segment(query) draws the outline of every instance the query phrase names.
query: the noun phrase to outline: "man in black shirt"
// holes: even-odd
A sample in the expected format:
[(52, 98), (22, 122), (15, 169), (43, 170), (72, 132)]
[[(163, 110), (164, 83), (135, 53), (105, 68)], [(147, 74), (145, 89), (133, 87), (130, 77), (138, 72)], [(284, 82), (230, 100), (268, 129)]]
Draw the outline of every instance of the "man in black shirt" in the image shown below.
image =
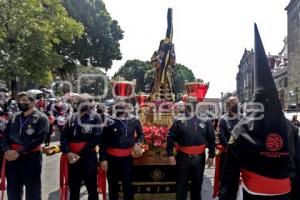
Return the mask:
[[(210, 121), (208, 117), (202, 116), (196, 116), (195, 112), (191, 111), (190, 107), (186, 107), (186, 116), (181, 119), (176, 119), (173, 124), (169, 131), (167, 138), (167, 152), (169, 159), (170, 165), (177, 165), (177, 189), (176, 200), (187, 200), (188, 183), (190, 179), (191, 183), (191, 200), (201, 200), (201, 194), (203, 177), (205, 166), (205, 148), (208, 147), (209, 151), (207, 162), (210, 168), (213, 164), (213, 159), (215, 155), (215, 137), (214, 130)], [(176, 142), (179, 149), (175, 159), (173, 152), (174, 147)]]
[(34, 97), (24, 91), (18, 94), (17, 102), (20, 112), (15, 113), (9, 120), (2, 143), (2, 148), (5, 153), (4, 156), (7, 161), (6, 169), (7, 183), (7, 190), (8, 200), (21, 200), (23, 193), (23, 185), (26, 189), (26, 200), (41, 200), (41, 182), (42, 160), (41, 145), (43, 142), (49, 129), (49, 124), (47, 116), (35, 109)]
[(214, 188), (213, 197), (217, 197), (219, 190), (220, 177), (222, 173), (222, 170), (223, 164), (225, 160), (225, 152), (228, 145), (229, 140), (232, 134), (232, 131), (234, 128), (238, 123), (241, 117), (241, 111), (239, 107), (239, 101), (237, 97), (235, 96), (229, 96), (226, 102), (226, 107), (227, 113), (226, 113), (220, 117), (218, 125), (219, 131), (218, 136), (220, 141), (217, 147), (218, 152), (216, 156), (216, 164), (215, 171), (214, 184)]
[[(61, 164), (64, 169), (68, 171), (68, 175), (60, 178), (66, 178), (70, 191), (70, 200), (80, 200), (80, 189), (83, 180), (88, 192), (88, 200), (98, 200), (97, 183), (98, 161), (97, 155), (95, 147), (98, 145), (101, 134), (101, 120), (99, 115), (90, 108), (92, 108), (87, 98), (82, 96), (78, 103), (78, 112), (73, 114), (66, 125), (61, 136), (61, 148), (63, 155)], [(67, 194), (66, 185), (61, 185), (61, 190), (63, 190), (63, 197), (67, 200), (66, 196)]]
[[(122, 181), (123, 190), (124, 194), (124, 200), (133, 200), (133, 190), (132, 186), (133, 174), (133, 160), (132, 153), (139, 154), (141, 153), (140, 144), (142, 144), (144, 138), (140, 121), (134, 116), (128, 112), (128, 106), (123, 102), (118, 104), (115, 108), (116, 114), (108, 119), (103, 131), (103, 137), (101, 138), (100, 151), (100, 155), (101, 165), (102, 169), (107, 170), (107, 174), (109, 189), (109, 196), (110, 200), (118, 200), (118, 194), (119, 190), (118, 181)], [(137, 138), (134, 137), (136, 132)]]
[(239, 121), (240, 117), (239, 102), (238, 98), (236, 96), (233, 96), (229, 97), (226, 103), (226, 105), (227, 113), (226, 113), (220, 117), (219, 121), (219, 125), (220, 133), (219, 132), (220, 144), (225, 148), (226, 148), (228, 144), (228, 142), (231, 136), (231, 133), (234, 128)]

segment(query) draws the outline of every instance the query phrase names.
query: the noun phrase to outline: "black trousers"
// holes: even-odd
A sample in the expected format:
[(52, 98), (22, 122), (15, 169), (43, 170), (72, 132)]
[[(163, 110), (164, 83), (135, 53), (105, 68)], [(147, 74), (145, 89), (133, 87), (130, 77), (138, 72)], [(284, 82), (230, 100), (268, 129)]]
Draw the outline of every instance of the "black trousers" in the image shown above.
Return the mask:
[(34, 152), (28, 154), (22, 155), (15, 161), (7, 161), (6, 169), (7, 185), (7, 192), (8, 200), (22, 200), (23, 192), (23, 185), (26, 189), (26, 200), (41, 200), (41, 183), (42, 161), (42, 156), (41, 152)]
[(292, 200), (291, 195), (289, 194), (282, 195), (272, 196), (261, 196), (249, 194), (247, 191), (243, 190), (243, 200)]
[(201, 195), (203, 178), (205, 166), (205, 154), (197, 156), (193, 156), (191, 157), (183, 153), (178, 152), (177, 157), (176, 156), (177, 164), (177, 187), (176, 200), (186, 200), (187, 198), (188, 186), (189, 179), (191, 182), (190, 200), (200, 200), (202, 199)]
[(118, 194), (119, 190), (118, 181), (122, 181), (122, 190), (124, 194), (124, 200), (133, 200), (134, 198), (132, 183), (133, 179), (133, 159), (130, 155), (130, 157), (118, 157), (108, 156), (107, 159), (108, 163), (108, 167), (107, 176), (109, 188), (109, 199), (112, 200), (118, 200)]
[(99, 198), (97, 188), (97, 178), (98, 164), (98, 160), (96, 152), (91, 152), (89, 153), (84, 155), (74, 164), (69, 164), (69, 184), (70, 196), (70, 200), (79, 200), (80, 198), (80, 191), (82, 184), (83, 181), (87, 189), (88, 195), (88, 200), (99, 200)]

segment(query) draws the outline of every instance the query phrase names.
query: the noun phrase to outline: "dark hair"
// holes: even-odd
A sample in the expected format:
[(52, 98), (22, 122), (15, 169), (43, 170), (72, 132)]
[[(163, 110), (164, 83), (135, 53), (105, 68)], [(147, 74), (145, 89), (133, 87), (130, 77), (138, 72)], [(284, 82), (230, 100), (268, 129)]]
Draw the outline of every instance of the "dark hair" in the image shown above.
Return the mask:
[(17, 95), (18, 99), (22, 97), (27, 97), (31, 102), (35, 101), (35, 97), (32, 95), (26, 92), (19, 92)]

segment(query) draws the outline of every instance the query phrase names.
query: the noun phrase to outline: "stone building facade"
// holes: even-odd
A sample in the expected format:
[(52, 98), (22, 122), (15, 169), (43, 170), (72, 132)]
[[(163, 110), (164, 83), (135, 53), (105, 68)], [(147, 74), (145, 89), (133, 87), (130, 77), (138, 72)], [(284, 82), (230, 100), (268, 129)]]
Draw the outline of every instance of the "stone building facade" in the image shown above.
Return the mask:
[(288, 64), (287, 45), (287, 41), (285, 37), (284, 42), (284, 46), (282, 50), (278, 55), (274, 56), (269, 55), (268, 57), (270, 66), (274, 80), (278, 91), (278, 95), (283, 107), (283, 108), (287, 109), (288, 105), (289, 92), (288, 83)]
[(300, 0), (291, 0), (289, 4), (286, 8), (288, 20), (288, 36), (287, 40), (288, 48), (288, 63), (289, 67), (288, 72), (288, 78), (289, 76), (288, 82), (289, 96), (288, 94), (287, 103), (289, 108), (296, 107), (296, 104), (298, 104), (298, 108), (300, 108), (298, 100), (298, 95), (300, 95), (300, 93), (298, 94), (299, 89), (300, 91)]
[[(238, 67), (238, 72), (236, 77), (237, 89), (236, 93), (241, 102), (242, 103), (252, 101), (254, 88), (254, 76), (253, 78), (254, 70), (254, 54), (253, 50), (249, 51), (250, 50), (245, 49), (243, 56)], [(282, 103), (283, 107), (287, 107), (286, 101), (287, 101), (289, 93), (288, 86), (288, 74), (287, 49), (288, 51), (287, 45), (287, 41), (285, 37), (284, 43), (284, 47), (278, 55), (268, 55), (269, 65), (270, 66), (275, 83), (278, 90), (279, 97)]]
[(254, 58), (254, 54), (253, 50), (249, 50), (245, 49), (243, 56), (238, 67), (238, 72), (236, 78), (237, 87), (236, 94), (240, 100), (241, 103), (247, 102), (252, 100), (253, 88), (253, 74)]

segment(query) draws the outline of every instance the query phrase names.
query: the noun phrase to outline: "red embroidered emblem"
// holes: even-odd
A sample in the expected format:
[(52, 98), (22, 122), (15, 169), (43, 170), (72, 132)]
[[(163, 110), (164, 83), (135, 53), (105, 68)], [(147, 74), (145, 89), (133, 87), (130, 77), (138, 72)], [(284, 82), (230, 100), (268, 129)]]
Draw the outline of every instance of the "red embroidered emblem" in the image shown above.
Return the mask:
[(273, 151), (278, 151), (282, 148), (283, 144), (283, 140), (281, 136), (275, 133), (272, 133), (268, 135), (266, 141), (266, 148), (270, 151), (275, 152)]

